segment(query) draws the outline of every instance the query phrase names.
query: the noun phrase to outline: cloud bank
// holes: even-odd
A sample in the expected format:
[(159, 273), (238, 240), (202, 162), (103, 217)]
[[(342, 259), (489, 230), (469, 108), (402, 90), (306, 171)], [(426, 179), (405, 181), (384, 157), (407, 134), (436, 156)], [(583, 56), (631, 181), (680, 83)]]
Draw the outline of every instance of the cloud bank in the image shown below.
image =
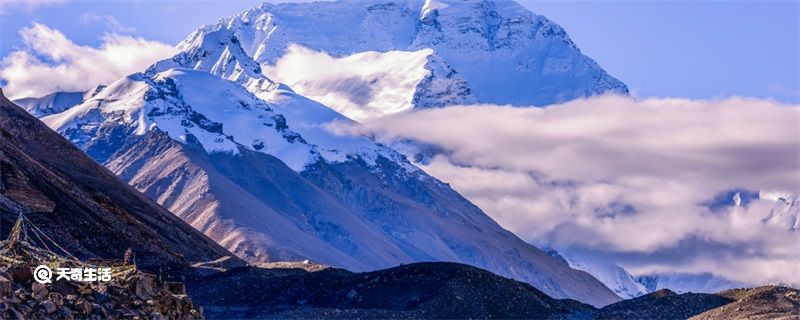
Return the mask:
[[(639, 101), (625, 97), (608, 96), (576, 101), (541, 109), (494, 106), (453, 107), (410, 112), (382, 118), (359, 127), (332, 126), (338, 132), (372, 134), (388, 141), (410, 139), (442, 149), (420, 166), (429, 173), (448, 183), (503, 225), (527, 241), (541, 245), (600, 252), (617, 258), (620, 263), (634, 273), (667, 272), (708, 272), (731, 279), (756, 284), (770, 282), (796, 283), (800, 276), (800, 231), (796, 219), (800, 218), (800, 202), (791, 207), (777, 197), (751, 199), (741, 206), (734, 206), (729, 192), (733, 190), (769, 191), (780, 189), (787, 198), (800, 193), (800, 108), (763, 100), (738, 98), (716, 101), (673, 99), (650, 99)], [(721, 196), (728, 205), (710, 205)]]
[(0, 78), (5, 84), (3, 90), (11, 99), (40, 96), (56, 91), (83, 91), (99, 84), (107, 84), (122, 76), (143, 70), (154, 62), (174, 55), (177, 51), (173, 46), (140, 38), (115, 34), (107, 34), (103, 36), (101, 45), (97, 48), (75, 44), (59, 31), (38, 23), (33, 23), (31, 27), (20, 30), (20, 34), (26, 47), (11, 53), (0, 61)]

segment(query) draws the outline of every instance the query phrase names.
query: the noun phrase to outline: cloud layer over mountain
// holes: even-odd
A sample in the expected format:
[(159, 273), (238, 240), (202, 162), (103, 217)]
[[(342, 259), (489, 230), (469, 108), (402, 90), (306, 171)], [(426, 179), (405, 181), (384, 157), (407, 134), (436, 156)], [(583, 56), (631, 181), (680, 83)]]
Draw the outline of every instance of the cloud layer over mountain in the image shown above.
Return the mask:
[(0, 77), (3, 81), (5, 94), (13, 99), (25, 97), (40, 96), (56, 91), (82, 91), (99, 84), (106, 84), (124, 75), (143, 70), (152, 63), (175, 54), (177, 50), (170, 45), (127, 35), (107, 34), (102, 37), (102, 44), (98, 47), (84, 46), (74, 43), (61, 32), (39, 23), (33, 23), (30, 27), (20, 30), (25, 47), (6, 56), (0, 63)]
[[(631, 98), (609, 96), (576, 101), (540, 109), (493, 106), (454, 107), (404, 113), (371, 122), (356, 131), (373, 133), (384, 139), (408, 138), (445, 149), (422, 167), (429, 173), (447, 182), (487, 212), (502, 225), (528, 241), (560, 248), (578, 248), (604, 252), (617, 257), (633, 272), (709, 272), (736, 280), (754, 283), (800, 280), (800, 231), (791, 230), (791, 216), (784, 220), (767, 218), (778, 204), (775, 200), (755, 199), (740, 207), (711, 205), (720, 194), (739, 189), (757, 191), (781, 190), (795, 195), (800, 193), (800, 108), (763, 100), (736, 98), (718, 101), (674, 99), (650, 99), (638, 101)], [(336, 130), (352, 131), (352, 127), (332, 126)]]

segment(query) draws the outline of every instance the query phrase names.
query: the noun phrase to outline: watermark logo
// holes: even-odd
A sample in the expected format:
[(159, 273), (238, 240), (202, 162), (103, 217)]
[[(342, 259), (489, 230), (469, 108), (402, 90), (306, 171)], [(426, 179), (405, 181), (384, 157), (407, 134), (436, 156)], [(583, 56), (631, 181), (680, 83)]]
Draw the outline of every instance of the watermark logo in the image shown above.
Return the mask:
[(41, 284), (47, 284), (52, 283), (52, 271), (48, 266), (44, 265), (38, 265), (40, 266), (36, 267), (33, 273), (34, 279), (37, 282)]
[[(76, 267), (72, 268), (68, 267), (60, 267), (56, 269), (56, 277), (55, 281), (63, 280), (85, 282), (96, 282), (94, 281), (106, 282), (111, 281), (112, 276), (112, 272), (111, 268), (105, 267), (94, 267), (88, 266), (86, 267)], [(47, 284), (52, 283), (53, 273), (49, 267), (45, 265), (40, 265), (34, 269), (34, 280), (41, 284)]]

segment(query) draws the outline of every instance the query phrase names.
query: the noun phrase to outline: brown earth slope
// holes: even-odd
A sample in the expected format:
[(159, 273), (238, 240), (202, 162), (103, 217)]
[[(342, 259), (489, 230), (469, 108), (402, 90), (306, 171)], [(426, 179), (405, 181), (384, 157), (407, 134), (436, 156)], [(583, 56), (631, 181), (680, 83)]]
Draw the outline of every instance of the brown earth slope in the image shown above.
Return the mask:
[(731, 303), (702, 313), (691, 318), (699, 320), (718, 319), (800, 319), (800, 290), (785, 287), (773, 286), (763, 286), (763, 287), (740, 289), (733, 289), (720, 292), (715, 295), (735, 300)]
[(18, 215), (22, 213), (45, 233), (68, 251), (81, 259), (94, 258), (121, 259), (127, 247), (133, 250), (137, 264), (141, 269), (160, 274), (168, 278), (182, 278), (193, 275), (192, 263), (217, 259), (232, 254), (213, 241), (126, 184), (38, 120), (8, 100), (0, 90), (0, 235), (5, 238)]

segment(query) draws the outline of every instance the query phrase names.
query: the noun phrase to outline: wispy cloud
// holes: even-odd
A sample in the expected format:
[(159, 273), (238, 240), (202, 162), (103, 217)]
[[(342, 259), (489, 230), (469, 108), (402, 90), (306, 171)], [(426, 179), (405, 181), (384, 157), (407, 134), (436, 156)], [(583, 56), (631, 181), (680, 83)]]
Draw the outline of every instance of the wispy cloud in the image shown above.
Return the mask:
[(4, 92), (11, 98), (39, 96), (56, 91), (74, 91), (85, 90), (99, 84), (106, 84), (122, 76), (143, 70), (155, 61), (174, 55), (177, 51), (174, 47), (167, 44), (119, 34), (105, 34), (99, 47), (82, 46), (74, 43), (59, 31), (38, 23), (33, 23), (31, 27), (19, 31), (26, 48), (22, 50), (15, 51), (3, 58), (0, 64), (0, 77), (5, 83)]
[(114, 17), (110, 15), (101, 15), (91, 12), (87, 12), (82, 15), (81, 19), (81, 23), (88, 25), (100, 23), (104, 25), (111, 33), (135, 33), (136, 29), (132, 27), (126, 26)]
[[(722, 192), (733, 189), (763, 191), (777, 189), (799, 194), (800, 187), (800, 108), (763, 100), (736, 98), (717, 101), (674, 99), (650, 99), (638, 101), (627, 97), (599, 97), (541, 109), (494, 106), (455, 107), (412, 112), (379, 119), (357, 128), (334, 126), (337, 130), (366, 131), (387, 140), (409, 139), (446, 149), (422, 166), (426, 171), (447, 182), (507, 228), (529, 241), (559, 248), (576, 248), (604, 252), (627, 260), (622, 263), (639, 272), (658, 271), (707, 272), (746, 282), (795, 281), (800, 278), (800, 231), (792, 230), (792, 216), (775, 217), (776, 213), (800, 216), (797, 208), (781, 213), (784, 208), (774, 200), (754, 200), (744, 207), (727, 206), (722, 210), (711, 210), (707, 204)], [(674, 259), (654, 259), (656, 255), (670, 253)]]

